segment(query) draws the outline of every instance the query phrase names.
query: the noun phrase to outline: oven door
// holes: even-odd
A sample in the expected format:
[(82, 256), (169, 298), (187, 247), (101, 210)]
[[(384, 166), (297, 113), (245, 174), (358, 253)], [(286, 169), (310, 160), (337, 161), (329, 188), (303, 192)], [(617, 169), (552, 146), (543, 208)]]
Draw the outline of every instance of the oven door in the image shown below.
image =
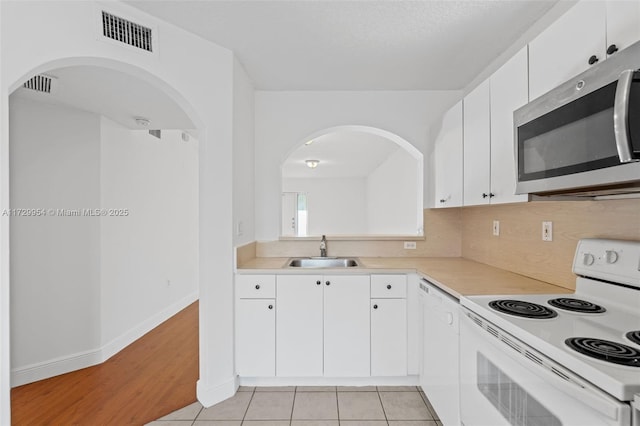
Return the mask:
[(463, 308), (460, 319), (460, 371), (461, 387), (460, 391), (461, 421), (464, 426), (497, 426), (501, 425), (524, 426), (550, 426), (631, 425), (630, 406), (615, 399), (577, 377), (570, 372), (505, 333), (470, 311)]

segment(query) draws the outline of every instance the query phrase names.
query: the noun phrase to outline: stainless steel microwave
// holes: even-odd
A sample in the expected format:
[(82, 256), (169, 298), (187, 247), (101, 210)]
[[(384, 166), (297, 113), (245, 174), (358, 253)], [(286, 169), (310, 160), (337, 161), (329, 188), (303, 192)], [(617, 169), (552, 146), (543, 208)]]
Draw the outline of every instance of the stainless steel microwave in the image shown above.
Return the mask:
[(550, 194), (601, 195), (640, 192), (640, 41), (513, 112), (514, 113), (515, 145), (517, 176), (516, 194)]

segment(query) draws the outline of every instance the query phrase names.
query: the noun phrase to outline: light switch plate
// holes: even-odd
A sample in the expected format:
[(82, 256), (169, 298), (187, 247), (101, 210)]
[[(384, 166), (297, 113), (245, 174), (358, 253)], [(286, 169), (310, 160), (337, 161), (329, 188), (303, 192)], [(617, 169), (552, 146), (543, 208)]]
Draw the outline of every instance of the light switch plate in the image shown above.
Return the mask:
[(500, 224), (499, 220), (494, 220), (493, 223), (493, 235), (495, 236), (499, 236), (500, 234)]
[(405, 241), (404, 244), (404, 249), (410, 249), (415, 250), (416, 248), (416, 242), (414, 241)]

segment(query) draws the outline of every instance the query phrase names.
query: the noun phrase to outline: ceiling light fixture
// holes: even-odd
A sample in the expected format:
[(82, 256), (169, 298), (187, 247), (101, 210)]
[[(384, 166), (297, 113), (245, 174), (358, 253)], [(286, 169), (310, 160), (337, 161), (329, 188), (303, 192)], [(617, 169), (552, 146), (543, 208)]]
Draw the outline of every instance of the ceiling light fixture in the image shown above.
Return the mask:
[(312, 168), (312, 169), (317, 167), (320, 161), (318, 160), (305, 160), (306, 165), (310, 168)]
[(142, 117), (134, 117), (135, 122), (138, 126), (145, 127), (149, 127), (150, 123), (150, 120), (146, 118)]
[(306, 142), (305, 141), (305, 145), (307, 145), (307, 146), (312, 144), (314, 141), (315, 140), (310, 140)]

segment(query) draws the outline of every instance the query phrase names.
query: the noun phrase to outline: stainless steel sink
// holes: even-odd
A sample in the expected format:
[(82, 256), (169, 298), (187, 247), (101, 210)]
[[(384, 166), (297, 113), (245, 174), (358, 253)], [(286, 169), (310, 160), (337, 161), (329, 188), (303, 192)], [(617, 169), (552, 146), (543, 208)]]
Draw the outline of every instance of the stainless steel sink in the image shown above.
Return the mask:
[(287, 266), (291, 267), (308, 268), (347, 268), (360, 266), (357, 260), (353, 258), (312, 257), (310, 258), (293, 258), (288, 261)]

